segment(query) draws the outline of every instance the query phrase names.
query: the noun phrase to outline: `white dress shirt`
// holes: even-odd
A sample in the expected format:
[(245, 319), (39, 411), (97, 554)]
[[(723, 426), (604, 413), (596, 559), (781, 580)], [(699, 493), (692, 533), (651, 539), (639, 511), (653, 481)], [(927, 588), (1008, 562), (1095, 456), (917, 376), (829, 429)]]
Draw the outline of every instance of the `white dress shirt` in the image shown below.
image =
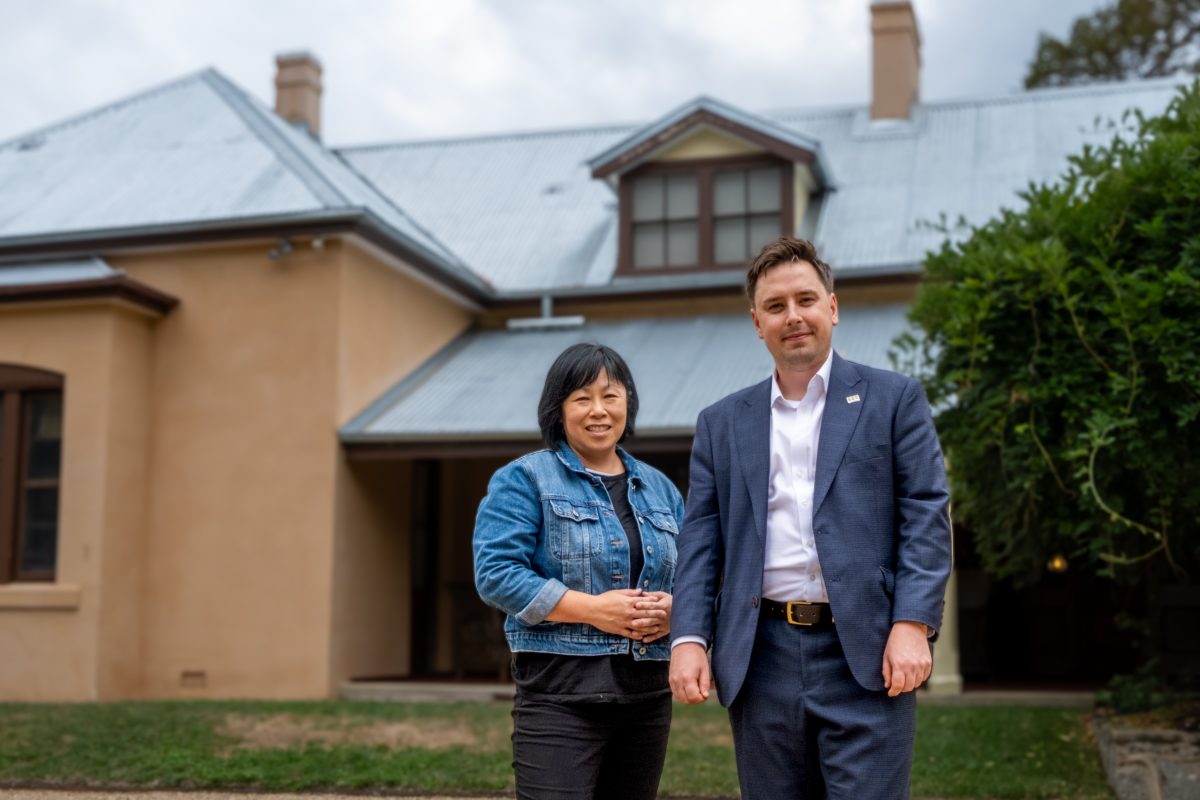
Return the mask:
[(777, 376), (772, 378), (770, 457), (762, 596), (779, 601), (802, 600), (813, 602), (829, 602), (818, 557), (813, 530), (813, 500), (819, 439), (832, 360), (828, 357), (808, 384), (803, 399), (796, 401), (785, 398), (780, 389)]

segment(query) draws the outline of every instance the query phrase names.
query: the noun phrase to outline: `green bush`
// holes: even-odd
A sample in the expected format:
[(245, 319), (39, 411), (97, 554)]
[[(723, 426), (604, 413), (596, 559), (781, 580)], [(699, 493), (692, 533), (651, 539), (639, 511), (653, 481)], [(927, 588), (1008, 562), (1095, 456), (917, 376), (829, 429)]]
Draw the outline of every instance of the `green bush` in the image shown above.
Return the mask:
[(1105, 688), (1097, 694), (1097, 704), (1119, 714), (1136, 713), (1166, 706), (1175, 701), (1175, 696), (1162, 677), (1158, 674), (1156, 661), (1152, 660), (1146, 663), (1134, 673), (1114, 675)]
[(1107, 147), (1085, 147), (1056, 185), (1032, 185), (1023, 193), (1024, 209), (1007, 211), (927, 258), (927, 275), (910, 316), (924, 336), (902, 340), (900, 349), (923, 375), (932, 401), (942, 409), (936, 420), (949, 463), (956, 517), (970, 528), (986, 568), (995, 576), (1034, 582), (1052, 557), (1062, 553), (1074, 567), (1133, 581), (1151, 567), (1175, 580), (1197, 574), (1200, 554), (1200, 308), (1200, 86), (1182, 87), (1163, 116), (1147, 119), (1131, 114)]

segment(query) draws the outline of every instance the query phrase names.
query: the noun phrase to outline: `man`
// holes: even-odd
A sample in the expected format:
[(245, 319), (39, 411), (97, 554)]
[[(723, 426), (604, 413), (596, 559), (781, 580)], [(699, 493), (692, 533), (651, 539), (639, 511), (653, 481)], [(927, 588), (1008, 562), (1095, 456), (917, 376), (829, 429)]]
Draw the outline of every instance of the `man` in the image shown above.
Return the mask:
[(675, 697), (684, 703), (704, 703), (715, 680), (720, 702), (729, 708), (742, 795), (747, 800), (823, 797), (863, 799), (907, 797), (915, 723), (915, 690), (931, 673), (930, 639), (941, 623), (945, 586), (952, 566), (945, 467), (927, 401), (919, 384), (910, 378), (846, 361), (831, 351), (831, 339), (839, 314), (830, 271), (810, 242), (785, 237), (765, 247), (748, 270), (746, 285), (754, 327), (775, 360), (774, 376), (705, 408), (699, 416), (691, 460), (690, 490), (681, 534), (675, 585), (670, 680)]

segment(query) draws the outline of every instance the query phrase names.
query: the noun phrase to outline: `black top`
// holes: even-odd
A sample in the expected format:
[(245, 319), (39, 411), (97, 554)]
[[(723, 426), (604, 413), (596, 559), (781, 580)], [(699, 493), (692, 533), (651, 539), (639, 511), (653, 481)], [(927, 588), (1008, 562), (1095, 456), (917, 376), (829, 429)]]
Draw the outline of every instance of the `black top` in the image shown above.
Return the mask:
[[(513, 656), (512, 674), (519, 691), (524, 695), (549, 696), (556, 700), (575, 702), (635, 702), (654, 698), (669, 692), (668, 677), (669, 661), (636, 661), (631, 652), (615, 655), (577, 656), (519, 651)], [(624, 588), (635, 586), (644, 564), (641, 538), (635, 515), (628, 501), (627, 473), (615, 475), (600, 475), (629, 544), (630, 568)], [(634, 649), (640, 644), (631, 642)]]
[(628, 501), (628, 489), (627, 472), (614, 475), (600, 475), (611, 500), (614, 510), (628, 539), (630, 567), (626, 587), (636, 587), (645, 561), (639, 527), (634, 513)]

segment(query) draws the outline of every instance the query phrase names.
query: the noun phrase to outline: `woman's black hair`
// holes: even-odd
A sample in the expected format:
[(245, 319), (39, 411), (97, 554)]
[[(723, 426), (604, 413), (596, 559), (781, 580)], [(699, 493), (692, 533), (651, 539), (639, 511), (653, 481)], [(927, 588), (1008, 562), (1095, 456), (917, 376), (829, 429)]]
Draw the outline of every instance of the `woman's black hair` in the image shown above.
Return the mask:
[(627, 398), (626, 426), (619, 442), (633, 434), (638, 405), (638, 396), (632, 375), (626, 363), (618, 353), (607, 346), (594, 343), (579, 343), (566, 348), (556, 359), (548, 371), (538, 406), (538, 420), (543, 439), (549, 448), (556, 448), (565, 439), (562, 406), (571, 393), (594, 382), (602, 370), (606, 372), (609, 380), (624, 387)]

